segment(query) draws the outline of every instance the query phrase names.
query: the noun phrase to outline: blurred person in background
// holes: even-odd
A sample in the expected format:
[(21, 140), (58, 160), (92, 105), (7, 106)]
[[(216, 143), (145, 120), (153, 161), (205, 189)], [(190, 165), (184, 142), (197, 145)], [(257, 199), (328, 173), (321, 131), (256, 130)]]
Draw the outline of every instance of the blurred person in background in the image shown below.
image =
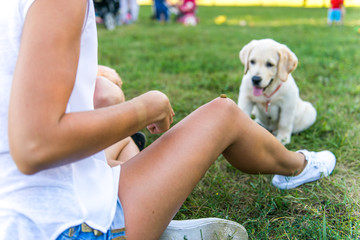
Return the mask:
[(345, 12), (344, 0), (331, 0), (330, 3), (330, 7), (328, 10), (328, 15), (327, 22), (330, 27), (333, 23), (335, 23), (338, 25), (343, 25), (344, 23), (344, 19), (346, 11)]

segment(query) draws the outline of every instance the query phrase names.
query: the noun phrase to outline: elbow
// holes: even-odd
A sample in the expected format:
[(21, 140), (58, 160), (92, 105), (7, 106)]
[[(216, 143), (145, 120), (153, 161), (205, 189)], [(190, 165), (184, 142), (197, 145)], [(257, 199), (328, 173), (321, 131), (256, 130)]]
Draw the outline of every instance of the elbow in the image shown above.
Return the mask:
[(42, 170), (39, 164), (35, 163), (32, 158), (30, 158), (24, 157), (17, 153), (15, 154), (11, 153), (13, 159), (17, 167), (20, 172), (26, 175), (32, 175)]
[(39, 171), (34, 168), (34, 167), (23, 164), (19, 164), (19, 162), (16, 162), (17, 167), (20, 172), (26, 175), (31, 175), (35, 174)]
[(26, 144), (10, 144), (10, 153), (17, 167), (20, 172), (26, 175), (32, 175), (40, 171), (45, 169), (45, 164), (43, 164), (47, 161), (43, 152), (35, 150), (40, 148), (36, 148), (27, 146), (24, 145)]
[(8, 141), (10, 154), (19, 171), (24, 174), (28, 175), (32, 175), (44, 170), (52, 167), (56, 163), (54, 159), (56, 159), (60, 156), (57, 138), (59, 130), (55, 127), (53, 123), (46, 120), (42, 121), (38, 121), (38, 119), (29, 119), (27, 122), (25, 116), (18, 116), (16, 111), (9, 111), (8, 130)]

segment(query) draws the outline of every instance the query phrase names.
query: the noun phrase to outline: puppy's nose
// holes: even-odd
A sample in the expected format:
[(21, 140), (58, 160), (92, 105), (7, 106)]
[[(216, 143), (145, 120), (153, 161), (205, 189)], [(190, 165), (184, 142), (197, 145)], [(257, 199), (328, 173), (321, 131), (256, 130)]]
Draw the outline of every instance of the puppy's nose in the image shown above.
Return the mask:
[(263, 79), (259, 76), (253, 76), (252, 78), (252, 82), (254, 86), (258, 86), (262, 80)]

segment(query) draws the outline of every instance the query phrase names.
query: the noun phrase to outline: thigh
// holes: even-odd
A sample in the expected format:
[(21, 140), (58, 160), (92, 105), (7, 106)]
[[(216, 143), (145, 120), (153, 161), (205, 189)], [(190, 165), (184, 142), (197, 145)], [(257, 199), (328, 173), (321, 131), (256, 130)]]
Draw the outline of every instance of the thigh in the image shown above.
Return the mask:
[(132, 137), (128, 137), (116, 143), (105, 149), (106, 159), (107, 157), (108, 162), (112, 160), (115, 160), (120, 162), (118, 163), (123, 163), (125, 162), (140, 152), (138, 148), (131, 138)]

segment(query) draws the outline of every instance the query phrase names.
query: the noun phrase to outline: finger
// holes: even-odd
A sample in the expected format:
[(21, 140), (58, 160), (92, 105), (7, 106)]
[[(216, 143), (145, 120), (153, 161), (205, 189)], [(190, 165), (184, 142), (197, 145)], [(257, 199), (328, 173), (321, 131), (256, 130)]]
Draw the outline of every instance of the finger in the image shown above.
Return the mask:
[(100, 71), (99, 74), (111, 80), (112, 82), (120, 87), (122, 86), (122, 82), (123, 83), (121, 78), (115, 69), (105, 66), (101, 66), (99, 67)]
[(121, 86), (122, 82), (122, 81), (120, 77), (116, 71), (114, 70), (110, 71), (112, 72), (108, 72), (108, 74), (112, 81), (116, 84), (120, 86)]
[(155, 128), (156, 130), (155, 124), (151, 124), (147, 126), (148, 131), (152, 134), (155, 134)]
[(170, 126), (173, 122), (174, 116), (172, 113), (169, 117), (169, 128)]
[(118, 79), (117, 83), (118, 81), (117, 85), (121, 88), (123, 83), (122, 80), (118, 74)]
[(173, 122), (175, 114), (174, 110), (171, 108), (171, 111), (169, 115), (169, 124), (170, 126)]

